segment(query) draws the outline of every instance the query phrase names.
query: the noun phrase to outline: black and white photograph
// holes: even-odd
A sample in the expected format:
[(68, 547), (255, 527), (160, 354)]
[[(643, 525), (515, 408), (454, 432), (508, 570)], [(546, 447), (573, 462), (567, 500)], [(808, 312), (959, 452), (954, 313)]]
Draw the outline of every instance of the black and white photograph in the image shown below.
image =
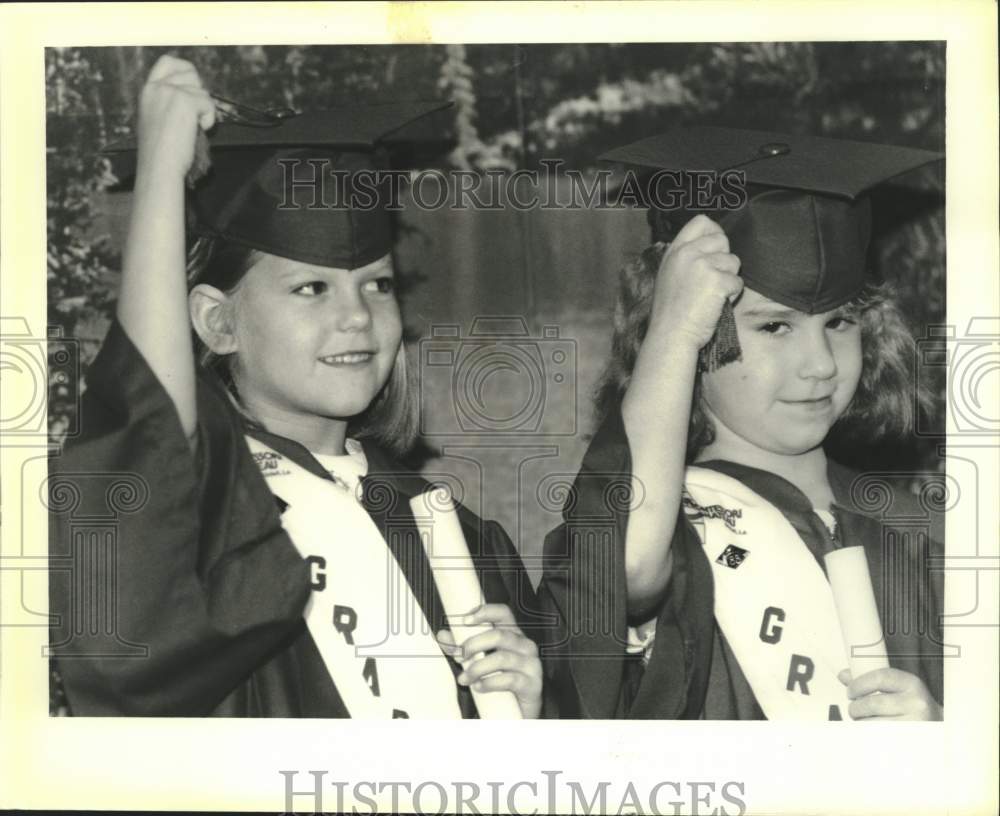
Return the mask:
[[(998, 360), (996, 7), (964, 1), (951, 10), (919, 5), (907, 25), (889, 25), (902, 6), (874, 3), (869, 27), (804, 5), (713, 4), (564, 4), (486, 4), (286, 4), (217, 4), (124, 10), (119, 31), (110, 5), (47, 29), (25, 6), (10, 9), (3, 71), (3, 192), (3, 386), (4, 520), (0, 691), (26, 747), (62, 744), (61, 759), (8, 765), (25, 769), (5, 806), (368, 812), (748, 813), (989, 812), (996, 802)], [(10, 78), (17, 30), (31, 81)], [(31, 787), (42, 776), (67, 780), (58, 793)]]

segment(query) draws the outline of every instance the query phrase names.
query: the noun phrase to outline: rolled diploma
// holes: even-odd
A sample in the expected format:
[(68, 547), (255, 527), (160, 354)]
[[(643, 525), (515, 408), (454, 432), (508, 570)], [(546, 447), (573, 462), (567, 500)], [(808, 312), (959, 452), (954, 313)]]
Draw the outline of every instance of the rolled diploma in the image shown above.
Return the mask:
[(862, 546), (849, 546), (825, 554), (826, 569), (836, 608), (853, 679), (869, 671), (889, 666), (884, 639), (865, 553)]
[[(468, 626), (455, 624), (466, 614), (473, 611), (486, 602), (449, 491), (440, 488), (411, 498), (410, 505), (418, 524), (429, 518), (431, 534), (421, 537), (440, 597), (453, 634), (459, 646), (471, 637), (491, 629), (490, 623)], [(506, 691), (479, 692), (471, 690), (481, 719), (522, 719), (521, 711), (514, 693)]]

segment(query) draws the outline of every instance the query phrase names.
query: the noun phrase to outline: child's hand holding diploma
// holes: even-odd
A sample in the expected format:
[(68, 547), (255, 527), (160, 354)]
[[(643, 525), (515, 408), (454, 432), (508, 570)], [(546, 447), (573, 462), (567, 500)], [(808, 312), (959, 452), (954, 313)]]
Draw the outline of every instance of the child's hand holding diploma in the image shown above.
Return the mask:
[(464, 671), (458, 678), (459, 683), (470, 686), (474, 696), (492, 692), (509, 692), (476, 701), (482, 719), (538, 718), (541, 707), (542, 670), (537, 648), (519, 629), (508, 605), (485, 602), (450, 492), (447, 488), (435, 488), (412, 498), (410, 503), (415, 517), (427, 525), (429, 535), (421, 536), (451, 630), (443, 630), (437, 634), (442, 650), (460, 662)]
[(848, 695), (852, 700), (848, 712), (854, 720), (896, 720), (943, 721), (943, 709), (933, 697), (922, 680), (914, 674), (895, 668), (880, 668), (860, 675), (852, 680), (848, 668), (841, 672), (838, 677), (848, 687)]
[(484, 604), (462, 619), (462, 626), (477, 627), (490, 624), (493, 628), (468, 638), (459, 648), (452, 632), (446, 629), (438, 633), (438, 640), (445, 652), (455, 658), (464, 668), (457, 681), (479, 692), (508, 691), (515, 695), (524, 718), (538, 718), (541, 709), (542, 669), (536, 644), (521, 632), (509, 607), (503, 604)]

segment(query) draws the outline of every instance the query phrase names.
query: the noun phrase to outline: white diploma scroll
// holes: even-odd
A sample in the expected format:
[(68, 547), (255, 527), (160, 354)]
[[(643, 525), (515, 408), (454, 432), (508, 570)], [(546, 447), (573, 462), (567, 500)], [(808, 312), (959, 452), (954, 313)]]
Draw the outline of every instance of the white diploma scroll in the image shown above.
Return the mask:
[(865, 553), (862, 546), (849, 546), (825, 554), (826, 571), (832, 591), (853, 679), (872, 670), (889, 667), (884, 639)]
[[(468, 626), (460, 623), (463, 616), (481, 606), (485, 601), (480, 583), (463, 534), (450, 492), (445, 488), (437, 488), (412, 498), (410, 503), (444, 609), (457, 644), (461, 645), (469, 638), (492, 629), (491, 623)], [(522, 715), (515, 695), (509, 691), (478, 692), (471, 690), (481, 719), (521, 719)]]

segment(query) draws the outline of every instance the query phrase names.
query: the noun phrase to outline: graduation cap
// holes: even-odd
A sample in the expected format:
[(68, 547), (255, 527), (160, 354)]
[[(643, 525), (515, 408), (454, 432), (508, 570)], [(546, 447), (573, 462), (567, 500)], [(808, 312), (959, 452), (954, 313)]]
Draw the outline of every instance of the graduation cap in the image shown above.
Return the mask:
[[(741, 259), (741, 274), (747, 286), (779, 303), (810, 314), (826, 312), (854, 298), (865, 284), (871, 227), (871, 204), (866, 191), (904, 172), (943, 158), (941, 153), (873, 143), (716, 127), (692, 127), (673, 130), (605, 153), (602, 159), (675, 173), (707, 170), (720, 175), (732, 169), (744, 172), (748, 194), (741, 207), (712, 213), (728, 235), (731, 251)], [(725, 308), (716, 336), (703, 355), (702, 368), (708, 370), (740, 357), (731, 307)]]
[[(225, 117), (211, 132), (207, 140), (211, 157), (200, 147), (189, 183), (188, 207), (193, 232), (306, 263), (352, 269), (373, 262), (390, 251), (394, 240), (388, 206), (393, 203), (393, 185), (387, 176), (376, 171), (388, 169), (388, 146), (409, 139), (426, 139), (428, 115), (451, 106), (449, 102), (414, 102), (351, 107), (305, 113), (254, 111), (254, 116)], [(123, 181), (135, 174), (135, 142), (108, 147), (114, 172)], [(219, 109), (224, 114), (236, 104), (223, 99)]]

